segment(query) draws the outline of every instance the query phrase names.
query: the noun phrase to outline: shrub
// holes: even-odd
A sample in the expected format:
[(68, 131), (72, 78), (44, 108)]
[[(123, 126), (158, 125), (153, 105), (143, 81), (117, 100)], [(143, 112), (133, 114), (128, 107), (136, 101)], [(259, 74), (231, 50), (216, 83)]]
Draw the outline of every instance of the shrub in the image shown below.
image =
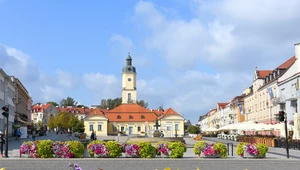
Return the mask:
[(241, 142), (237, 145), (236, 152), (236, 154), (240, 156), (243, 156), (244, 152), (244, 151), (243, 147), (247, 144), (249, 143)]
[[(257, 149), (258, 153), (258, 155), (256, 156), (261, 157), (265, 157), (267, 152), (268, 152), (268, 146), (264, 144), (257, 144), (256, 143), (252, 144), (253, 146), (254, 144), (254, 149)], [(248, 146), (250, 146), (251, 144), (245, 142), (242, 142), (238, 144), (236, 150), (236, 154), (240, 156), (244, 156), (244, 148)]]
[(168, 142), (169, 149), (171, 150), (170, 158), (182, 158), (184, 154), (185, 151), (186, 153), (186, 148), (185, 144), (181, 143), (183, 142), (177, 141), (179, 142)]
[(140, 142), (137, 144), (139, 148), (139, 153), (141, 158), (151, 158), (155, 156), (156, 152), (156, 151), (155, 147), (152, 146), (150, 142)]
[(22, 145), (20, 147), (20, 154), (28, 154), (28, 157), (31, 158), (39, 158), (39, 153), (38, 155), (37, 149), (38, 141), (24, 141)]
[(225, 144), (219, 142), (214, 144), (213, 149), (217, 151), (221, 154), (222, 158), (227, 158), (227, 148)]
[(93, 144), (103, 144), (105, 143), (99, 140), (94, 140), (90, 142), (87, 147), (88, 151), (90, 155), (90, 157), (94, 157), (94, 150), (92, 148)]
[(255, 145), (257, 148), (259, 152), (258, 156), (259, 154), (259, 157), (265, 157), (267, 152), (268, 152), (268, 146), (264, 144), (255, 144)]
[(200, 129), (199, 126), (192, 126), (194, 125), (190, 126), (188, 129), (188, 132), (191, 134), (199, 134), (200, 133)]
[(202, 140), (198, 142), (194, 145), (194, 150), (193, 148), (195, 155), (196, 155), (200, 156), (201, 152), (207, 147), (207, 143)]
[(73, 153), (75, 158), (79, 158), (83, 157), (84, 151), (84, 146), (81, 142), (77, 141), (68, 141), (67, 144), (68, 142), (70, 152)]
[(168, 155), (170, 150), (169, 145), (168, 147), (168, 142), (164, 141), (160, 141), (162, 142), (157, 142), (156, 145), (156, 153), (157, 155), (161, 155), (161, 153), (166, 154), (164, 155)]
[(42, 158), (51, 158), (53, 157), (53, 153), (51, 148), (52, 144), (52, 141), (50, 140), (39, 140), (39, 142), (37, 144), (37, 152), (40, 156)]
[(117, 157), (122, 156), (122, 146), (117, 142), (113, 141), (109, 141), (105, 143), (105, 145), (107, 148), (109, 152), (109, 157)]

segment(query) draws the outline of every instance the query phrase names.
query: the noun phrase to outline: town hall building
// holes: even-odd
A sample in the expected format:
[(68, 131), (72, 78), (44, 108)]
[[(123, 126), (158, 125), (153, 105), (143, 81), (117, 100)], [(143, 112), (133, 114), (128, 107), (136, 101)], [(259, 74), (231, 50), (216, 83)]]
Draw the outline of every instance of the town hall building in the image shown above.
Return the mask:
[(120, 132), (127, 135), (135, 134), (152, 136), (152, 135), (156, 128), (155, 124), (157, 120), (159, 125), (158, 129), (163, 132), (165, 137), (174, 137), (175, 135), (182, 136), (184, 135), (184, 119), (181, 115), (171, 108), (165, 110), (161, 109), (156, 109), (156, 110), (144, 108), (136, 103), (137, 101), (136, 73), (136, 68), (132, 64), (132, 59), (129, 53), (126, 59), (126, 64), (122, 70), (122, 104), (115, 108), (110, 110), (108, 109), (101, 109), (95, 108), (90, 110), (89, 114), (84, 118), (85, 129), (85, 133), (89, 135), (92, 131), (96, 131), (97, 136), (117, 135)]

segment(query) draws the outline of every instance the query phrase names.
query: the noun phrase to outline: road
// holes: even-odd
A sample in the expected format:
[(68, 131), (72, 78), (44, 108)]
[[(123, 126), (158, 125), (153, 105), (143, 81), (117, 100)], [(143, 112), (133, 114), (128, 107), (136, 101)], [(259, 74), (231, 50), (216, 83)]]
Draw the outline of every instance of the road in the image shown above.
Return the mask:
[(299, 169), (299, 161), (294, 160), (280, 160), (282, 161), (267, 159), (258, 159), (254, 160), (240, 159), (241, 160), (233, 159), (202, 159), (198, 158), (166, 159), (160, 159), (156, 158), (152, 159), (121, 158), (112, 159), (108, 158), (84, 158), (82, 159), (12, 159), (0, 160), (0, 167), (6, 167), (7, 170), (66, 170), (69, 163), (77, 163), (84, 170), (98, 170), (98, 168), (105, 170), (165, 170), (163, 169), (169, 167), (173, 170), (197, 170), (198, 166), (202, 170), (268, 170)]

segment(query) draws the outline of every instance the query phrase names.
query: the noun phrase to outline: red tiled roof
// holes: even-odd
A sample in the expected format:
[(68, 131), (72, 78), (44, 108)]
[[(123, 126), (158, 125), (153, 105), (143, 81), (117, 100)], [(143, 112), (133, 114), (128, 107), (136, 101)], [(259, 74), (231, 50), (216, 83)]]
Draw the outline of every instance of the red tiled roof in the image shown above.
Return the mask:
[(32, 106), (32, 111), (39, 112), (40, 112), (47, 109), (50, 105), (51, 107), (51, 104), (44, 104), (38, 105), (39, 104)]
[(155, 112), (144, 113), (140, 113), (134, 112), (132, 113), (107, 113), (106, 116), (109, 120), (111, 122), (144, 122), (148, 121), (149, 122), (153, 122), (155, 121), (157, 117), (154, 113)]
[(294, 56), (292, 57), (288, 60), (276, 68), (288, 68), (296, 61), (296, 57)]
[(173, 115), (177, 115), (183, 117), (171, 108), (169, 108), (164, 112), (164, 116)]
[(274, 71), (272, 70), (257, 70), (257, 72), (258, 78), (263, 79), (268, 75)]
[(155, 121), (157, 117), (154, 111), (149, 110), (137, 104), (122, 104), (117, 107), (113, 109), (106, 112), (106, 117), (112, 122), (136, 122)]
[(134, 113), (153, 113), (153, 111), (151, 111), (137, 104), (122, 104), (117, 107), (113, 109), (108, 111), (107, 113), (129, 113), (127, 112)]
[(217, 103), (218, 109), (222, 109), (223, 108), (230, 103)]
[(104, 109), (94, 108), (96, 109), (90, 109), (90, 113), (86, 116), (89, 117), (87, 116), (97, 115), (101, 116), (106, 117), (105, 114), (105, 112), (108, 110)]
[[(59, 110), (59, 112), (67, 112), (72, 113), (73, 110), (73, 113), (78, 114), (86, 114), (86, 112), (89, 113), (90, 111), (90, 109), (89, 108), (75, 107), (65, 107), (63, 108), (62, 107), (58, 108)], [(78, 111), (78, 113), (75, 112)]]

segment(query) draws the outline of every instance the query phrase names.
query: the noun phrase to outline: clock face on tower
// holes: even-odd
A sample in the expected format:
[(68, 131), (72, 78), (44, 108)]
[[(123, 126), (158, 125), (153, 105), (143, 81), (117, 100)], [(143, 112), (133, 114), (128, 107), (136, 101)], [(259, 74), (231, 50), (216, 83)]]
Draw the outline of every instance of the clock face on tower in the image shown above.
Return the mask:
[(131, 78), (128, 78), (129, 83), (131, 80)]

